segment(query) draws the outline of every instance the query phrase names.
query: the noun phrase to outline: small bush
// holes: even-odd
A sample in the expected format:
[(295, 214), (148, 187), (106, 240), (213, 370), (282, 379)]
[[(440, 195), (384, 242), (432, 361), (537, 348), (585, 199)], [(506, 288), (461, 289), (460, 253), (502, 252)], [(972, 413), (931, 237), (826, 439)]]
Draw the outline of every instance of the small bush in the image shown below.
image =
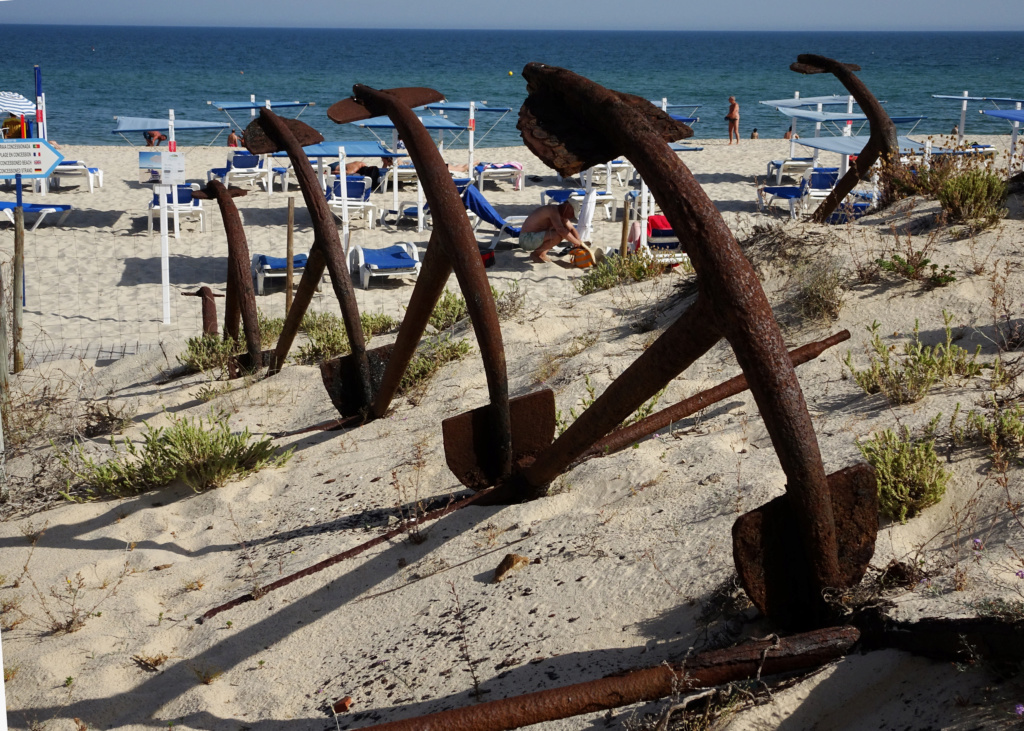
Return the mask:
[(574, 280), (573, 284), (579, 294), (586, 295), (602, 290), (607, 290), (619, 285), (649, 280), (662, 274), (664, 266), (654, 261), (650, 256), (643, 253), (635, 253), (625, 256), (610, 256), (588, 269), (584, 275)]
[(969, 379), (981, 374), (982, 366), (976, 361), (981, 349), (980, 344), (973, 354), (953, 343), (951, 324), (953, 316), (943, 310), (946, 341), (933, 346), (924, 346), (919, 339), (919, 325), (915, 322), (913, 339), (904, 344), (904, 356), (894, 356), (891, 349), (881, 339), (879, 333), (880, 325), (876, 320), (868, 329), (872, 336), (870, 346), (872, 352), (870, 365), (867, 370), (859, 371), (853, 366), (852, 354), (848, 352), (845, 362), (856, 383), (868, 394), (882, 393), (890, 403), (896, 405), (913, 403), (924, 397), (929, 389), (939, 380), (947, 381), (953, 378)]
[(301, 321), (300, 326), (310, 341), (300, 346), (295, 356), (296, 362), (306, 365), (314, 365), (329, 359), (350, 353), (351, 349), (343, 319), (331, 313), (324, 313), (306, 312)]
[(362, 329), (368, 337), (393, 331), (398, 328), (400, 323), (394, 318), (382, 312), (377, 313), (361, 313), (360, 317)]
[(233, 478), (241, 477), (269, 466), (281, 466), (289, 460), (293, 449), (276, 456), (272, 440), (268, 438), (253, 442), (253, 436), (247, 428), (236, 435), (229, 430), (227, 414), (211, 413), (206, 419), (172, 419), (171, 427), (155, 428), (147, 423), (141, 447), (126, 440), (119, 446), (112, 437), (113, 458), (100, 465), (79, 447), (72, 457), (63, 459), (64, 464), (86, 487), (76, 498), (94, 499), (103, 495), (130, 496), (169, 484), (179, 478), (196, 492), (221, 486)]
[(795, 315), (801, 320), (823, 323), (829, 323), (837, 319), (844, 303), (845, 296), (843, 284), (844, 279), (838, 266), (834, 263), (828, 264), (816, 263), (797, 268), (791, 280), (791, 298), (790, 303)]
[(427, 383), (443, 365), (455, 361), (460, 360), (472, 350), (470, 343), (464, 339), (455, 341), (448, 337), (444, 337), (429, 342), (416, 355), (411, 361), (403, 376), (398, 389), (399, 394), (406, 394), (423, 389)]
[(962, 432), (953, 434), (958, 441), (965, 439), (976, 439), (986, 444), (994, 455), (1015, 457), (1019, 455), (1024, 444), (1024, 408), (1020, 404), (1000, 405), (993, 394), (991, 398), (992, 412), (987, 416), (971, 410), (967, 415), (965, 428)]
[(943, 182), (937, 194), (939, 202), (952, 221), (968, 223), (974, 231), (992, 227), (1008, 212), (1001, 206), (1007, 195), (1006, 183), (990, 169), (969, 169), (952, 176)]
[(880, 513), (889, 519), (904, 522), (925, 508), (938, 503), (944, 493), (951, 475), (942, 467), (939, 457), (934, 450), (934, 439), (912, 440), (908, 428), (904, 427), (899, 434), (887, 429), (863, 443), (858, 441), (858, 446), (865, 458), (877, 471)]
[(218, 335), (205, 335), (188, 339), (185, 352), (177, 357), (178, 362), (182, 365), (191, 373), (196, 373), (214, 370), (219, 370), (221, 374), (226, 374), (228, 370), (228, 363), (231, 357), (241, 352), (244, 346), (230, 339), (225, 339)]
[(445, 289), (429, 318), (429, 324), (439, 331), (445, 330), (450, 328), (460, 321), (468, 317), (468, 310), (466, 302), (462, 296)]
[(261, 347), (265, 349), (271, 348), (275, 345), (283, 330), (284, 322), (284, 318), (276, 318), (267, 316), (262, 310), (258, 310), (257, 314), (258, 320), (258, 327), (261, 339)]
[(495, 302), (496, 309), (499, 321), (506, 321), (516, 316), (522, 309), (525, 303), (525, 292), (520, 289), (518, 281), (511, 281), (506, 290), (500, 290), (492, 285), (491, 289)]

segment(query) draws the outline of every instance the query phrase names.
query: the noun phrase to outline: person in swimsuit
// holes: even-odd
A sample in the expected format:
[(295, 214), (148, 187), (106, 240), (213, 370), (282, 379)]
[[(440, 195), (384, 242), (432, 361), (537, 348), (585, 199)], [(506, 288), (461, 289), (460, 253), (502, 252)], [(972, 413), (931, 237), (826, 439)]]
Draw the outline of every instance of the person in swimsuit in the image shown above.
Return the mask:
[(232, 128), (227, 138), (227, 146), (232, 147), (239, 147), (240, 143), (240, 139)]
[(725, 118), (728, 122), (729, 138), (729, 145), (733, 143), (734, 136), (737, 145), (740, 139), (739, 134), (739, 106), (734, 97), (730, 95), (729, 100), (729, 111)]
[(536, 262), (551, 262), (544, 254), (565, 239), (576, 246), (583, 245), (572, 222), (576, 218), (572, 204), (567, 201), (558, 205), (551, 204), (539, 207), (529, 214), (522, 225), (518, 241), (520, 248), (530, 252), (531, 259)]
[(754, 128), (751, 133), (750, 138), (751, 139), (759, 139), (759, 136), (757, 128)]
[(146, 146), (159, 146), (161, 142), (167, 140), (167, 136), (159, 131), (155, 130), (144, 132), (143, 134), (146, 141)]

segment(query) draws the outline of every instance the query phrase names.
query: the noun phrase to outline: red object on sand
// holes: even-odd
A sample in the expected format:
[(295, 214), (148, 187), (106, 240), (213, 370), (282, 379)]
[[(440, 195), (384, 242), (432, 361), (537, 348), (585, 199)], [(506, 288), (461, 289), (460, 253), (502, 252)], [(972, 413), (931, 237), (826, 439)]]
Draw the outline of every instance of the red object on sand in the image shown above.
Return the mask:
[(346, 696), (332, 704), (332, 709), (336, 714), (341, 713), (348, 712), (354, 702), (351, 696)]

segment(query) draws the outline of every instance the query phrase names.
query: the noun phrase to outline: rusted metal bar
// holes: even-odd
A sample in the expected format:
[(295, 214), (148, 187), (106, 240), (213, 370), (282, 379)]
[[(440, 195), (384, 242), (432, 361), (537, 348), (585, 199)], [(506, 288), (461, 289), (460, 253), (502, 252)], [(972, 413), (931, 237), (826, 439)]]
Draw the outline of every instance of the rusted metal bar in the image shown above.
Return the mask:
[(322, 276), (324, 264), (330, 273), (332, 286), (337, 297), (351, 348), (361, 401), (359, 410), (368, 409), (372, 399), (371, 381), (364, 337), (345, 253), (321, 186), (301, 145), (324, 141), (322, 135), (298, 120), (284, 120), (269, 109), (262, 108), (258, 118), (248, 125), (245, 134), (246, 146), (251, 152), (261, 154), (283, 150), (287, 152), (313, 223), (314, 243), (293, 304), (286, 317), (283, 331), (275, 351), (274, 368), (279, 369), (283, 364), (316, 286)]
[[(816, 590), (840, 585), (835, 526), (825, 473), (810, 417), (782, 336), (757, 277), (713, 203), (664, 140), (673, 128), (649, 109), (653, 105), (606, 89), (567, 70), (533, 63), (523, 69), (530, 93), (522, 108), (518, 125), (528, 147), (563, 176), (623, 153), (636, 167), (687, 249), (698, 276), (698, 302), (708, 325), (702, 343), (714, 342), (707, 332), (719, 332), (728, 339), (748, 380), (784, 471)], [(665, 383), (664, 379), (650, 378), (648, 387), (635, 389), (639, 402), (598, 401), (587, 410), (606, 412), (587, 427), (589, 442), (576, 436), (573, 450), (566, 449), (565, 433), (524, 472), (532, 488), (543, 486), (534, 468), (541, 462), (548, 468), (567, 465)], [(659, 340), (668, 339), (675, 348), (682, 344), (671, 328)], [(632, 378), (644, 378), (647, 373), (633, 371)]]
[(217, 316), (214, 298), (221, 297), (225, 295), (215, 294), (208, 286), (204, 286), (193, 293), (183, 292), (181, 296), (195, 296), (201, 298), (201, 309), (203, 321), (203, 334), (216, 336), (218, 332)]
[[(651, 434), (718, 402), (747, 390), (749, 386), (745, 375), (740, 374), (712, 388), (705, 390), (641, 420), (629, 426), (614, 431), (598, 441), (582, 455), (582, 458), (611, 454), (625, 448)], [(844, 330), (825, 339), (807, 344), (789, 352), (793, 366), (798, 366), (816, 358), (826, 350), (850, 338), (849, 330)]]
[(336, 564), (359, 555), (371, 548), (394, 538), (410, 530), (427, 522), (438, 519), (467, 506), (478, 503), (489, 491), (481, 491), (460, 501), (452, 503), (442, 508), (426, 513), (413, 522), (403, 522), (396, 528), (359, 545), (276, 581), (260, 589), (258, 593), (248, 593), (226, 603), (209, 610), (196, 620), (200, 623), (224, 611), (259, 598), (272, 591), (287, 585), (297, 580), (316, 573)]
[(797, 62), (790, 66), (791, 70), (804, 74), (832, 73), (855, 98), (869, 122), (869, 139), (853, 165), (814, 212), (812, 219), (819, 223), (826, 221), (859, 182), (868, 178), (872, 166), (880, 157), (886, 162), (895, 162), (898, 158), (899, 147), (896, 128), (888, 114), (867, 87), (852, 71), (860, 71), (859, 65), (842, 63), (830, 58), (813, 54), (799, 54)]
[(424, 716), (366, 727), (378, 731), (503, 731), (658, 699), (677, 693), (743, 680), (820, 667), (845, 655), (859, 639), (861, 633), (854, 627), (842, 626), (787, 637), (754, 641), (737, 647), (698, 654), (681, 663), (664, 663), (656, 667), (632, 670), (596, 680), (435, 713)]
[(245, 370), (254, 370), (262, 365), (261, 337), (250, 268), (251, 261), (241, 217), (233, 199), (246, 195), (245, 191), (236, 188), (228, 189), (218, 180), (209, 181), (202, 194), (217, 201), (224, 223), (228, 246), (227, 293), (225, 323), (225, 335), (237, 340), (238, 330), (237, 318), (240, 313), (246, 344), (246, 354), (238, 360)]
[(721, 337), (707, 326), (712, 314), (707, 310), (704, 301), (699, 300), (689, 308), (633, 363), (546, 449), (515, 479), (509, 481), (491, 498), (490, 502), (526, 500), (541, 496), (544, 487), (600, 438), (607, 434), (655, 393), (709, 350)]
[[(422, 89), (382, 91), (355, 84), (353, 98), (339, 102), (328, 109), (328, 116), (336, 122), (350, 121), (354, 117), (386, 114), (395, 125), (417, 170), (433, 218), (435, 247), (442, 250), (455, 273), (465, 298), (481, 352), (490, 398), (488, 411), (492, 444), (501, 476), (510, 474), (512, 461), (512, 427), (509, 409), (506, 365), (500, 326), (493, 297), (476, 241), (461, 199), (444, 161), (426, 130), (406, 101), (421, 103), (422, 98), (441, 99), (440, 93)], [(386, 368), (379, 397), (374, 406), (375, 413), (382, 415), (407, 364), (406, 351), (401, 352), (404, 363), (397, 357)], [(422, 289), (424, 300), (433, 295), (439, 278), (445, 267), (439, 265), (429, 274), (428, 285)]]

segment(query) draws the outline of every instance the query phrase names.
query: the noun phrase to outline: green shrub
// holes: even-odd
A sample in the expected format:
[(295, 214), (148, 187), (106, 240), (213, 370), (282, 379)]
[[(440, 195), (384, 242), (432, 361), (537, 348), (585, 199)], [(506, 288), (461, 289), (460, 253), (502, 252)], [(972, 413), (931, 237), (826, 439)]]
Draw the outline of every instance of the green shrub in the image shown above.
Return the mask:
[(443, 365), (455, 361), (460, 360), (472, 350), (470, 343), (465, 340), (452, 340), (450, 336), (445, 336), (428, 342), (412, 359), (401, 380), (398, 390), (399, 394), (407, 394), (422, 389)]
[(939, 458), (935, 451), (933, 439), (912, 440), (908, 428), (904, 427), (899, 434), (887, 429), (863, 443), (858, 440), (858, 446), (865, 458), (877, 471), (880, 513), (889, 519), (904, 522), (924, 508), (938, 503), (944, 493), (951, 475), (942, 466)]
[(204, 335), (187, 339), (186, 351), (176, 357), (179, 363), (185, 367), (190, 373), (197, 373), (212, 370), (217, 370), (226, 375), (230, 358), (244, 350), (242, 345), (230, 339), (225, 339), (218, 335)]
[(351, 349), (343, 321), (340, 317), (331, 313), (323, 313), (307, 312), (301, 320), (300, 327), (306, 334), (309, 341), (298, 348), (295, 358), (296, 362), (307, 365), (314, 365), (338, 356), (348, 354)]
[(261, 348), (266, 349), (272, 348), (275, 345), (283, 330), (284, 318), (275, 318), (267, 316), (262, 310), (258, 310), (258, 327), (261, 339)]
[(845, 363), (856, 383), (868, 394), (882, 393), (891, 404), (898, 405), (916, 402), (925, 396), (928, 390), (939, 380), (947, 381), (953, 378), (969, 379), (980, 374), (983, 366), (976, 361), (981, 349), (980, 344), (973, 354), (953, 342), (951, 324), (953, 316), (943, 310), (946, 341), (933, 346), (924, 346), (919, 339), (919, 326), (916, 320), (912, 339), (904, 344), (903, 356), (896, 356), (882, 340), (879, 334), (880, 325), (876, 320), (868, 329), (872, 336), (870, 347), (872, 351), (870, 364), (867, 370), (859, 371), (854, 367), (851, 352), (847, 353)]
[(574, 286), (579, 294), (586, 295), (602, 290), (607, 290), (619, 285), (648, 280), (663, 274), (664, 266), (656, 262), (646, 253), (635, 253), (625, 256), (613, 256), (607, 257), (588, 269), (585, 274), (573, 281)]
[(368, 337), (393, 331), (398, 328), (401, 323), (394, 318), (382, 312), (377, 313), (361, 313), (360, 317), (362, 329)]
[(468, 317), (468, 309), (465, 299), (457, 294), (445, 289), (429, 318), (429, 324), (439, 331), (445, 330), (452, 327), (458, 322)]
[(233, 478), (244, 476), (268, 466), (281, 466), (289, 460), (293, 449), (276, 456), (272, 440), (268, 437), (254, 442), (248, 428), (237, 434), (230, 432), (227, 414), (211, 412), (207, 419), (173, 419), (169, 427), (154, 428), (147, 423), (141, 446), (126, 440), (119, 446), (112, 437), (111, 444), (115, 456), (101, 465), (86, 454), (80, 445), (72, 458), (62, 458), (63, 464), (85, 485), (83, 499), (94, 499), (105, 494), (120, 497), (135, 495), (150, 489), (162, 487), (179, 478), (196, 492), (221, 486)]
[(993, 393), (991, 397), (992, 413), (988, 416), (972, 411), (967, 414), (965, 428), (961, 433), (954, 432), (954, 438), (961, 442), (964, 438), (980, 440), (988, 446), (994, 455), (1018, 456), (1024, 444), (1024, 407), (1017, 403), (1001, 406)]
[(938, 200), (952, 221), (969, 223), (974, 230), (980, 230), (994, 225), (1008, 212), (1001, 206), (1007, 195), (1006, 183), (997, 175), (989, 169), (969, 169), (952, 176), (944, 181), (938, 192)]
[(506, 321), (516, 316), (522, 309), (525, 303), (525, 292), (520, 289), (518, 281), (513, 280), (509, 283), (508, 288), (504, 290), (500, 290), (492, 285), (491, 289), (494, 300), (499, 321)]

